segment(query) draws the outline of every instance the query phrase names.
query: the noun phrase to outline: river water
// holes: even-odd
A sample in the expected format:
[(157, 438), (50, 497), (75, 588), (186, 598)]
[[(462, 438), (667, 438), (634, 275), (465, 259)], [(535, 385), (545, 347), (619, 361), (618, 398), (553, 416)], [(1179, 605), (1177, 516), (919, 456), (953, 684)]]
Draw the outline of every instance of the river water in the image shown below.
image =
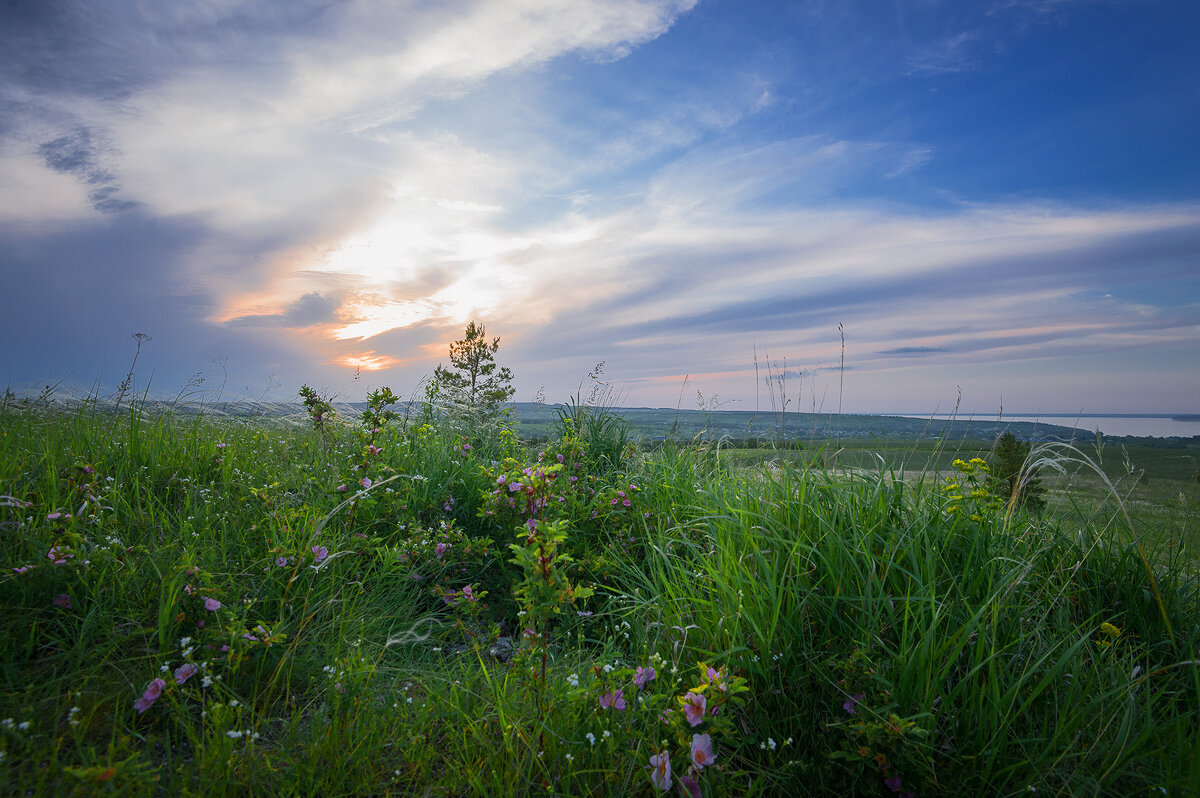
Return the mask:
[[(1014, 422), (1036, 422), (1076, 428), (1085, 433), (1093, 433), (1097, 428), (1105, 435), (1114, 436), (1165, 437), (1188, 437), (1200, 435), (1200, 417), (1184, 420), (1158, 415), (1091, 415), (1046, 414), (1039, 416), (1005, 416), (1000, 420)], [(980, 421), (995, 420), (994, 416), (975, 416), (971, 420)], [(933, 414), (939, 418), (946, 418), (949, 414)], [(960, 414), (955, 417), (959, 420), (969, 420)]]

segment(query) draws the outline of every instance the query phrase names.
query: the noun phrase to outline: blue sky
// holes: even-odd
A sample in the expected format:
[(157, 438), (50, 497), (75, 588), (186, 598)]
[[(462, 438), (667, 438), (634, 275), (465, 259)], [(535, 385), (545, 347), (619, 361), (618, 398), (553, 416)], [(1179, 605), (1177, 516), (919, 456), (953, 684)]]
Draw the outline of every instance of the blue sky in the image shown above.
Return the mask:
[(961, 391), (964, 412), (1197, 412), (1200, 393), (1200, 48), (1200, 4), (1151, 0), (836, 1), (618, 0), (299, 1), (219, 0), (171, 3), (16, 0), (0, 8), (0, 316), (8, 352), (0, 377), (16, 388), (52, 382), (111, 391), (128, 369), (135, 331), (151, 334), (138, 363), (138, 385), (172, 396), (196, 374), (225, 395), (290, 399), (303, 381), (352, 399), (384, 383), (405, 395), (418, 388), (471, 318), (502, 338), (499, 360), (517, 374), (517, 399), (566, 399), (600, 360), (628, 404), (695, 407), (696, 393), (729, 409), (769, 408), (764, 374), (786, 374), (790, 406), (868, 412), (950, 410)]

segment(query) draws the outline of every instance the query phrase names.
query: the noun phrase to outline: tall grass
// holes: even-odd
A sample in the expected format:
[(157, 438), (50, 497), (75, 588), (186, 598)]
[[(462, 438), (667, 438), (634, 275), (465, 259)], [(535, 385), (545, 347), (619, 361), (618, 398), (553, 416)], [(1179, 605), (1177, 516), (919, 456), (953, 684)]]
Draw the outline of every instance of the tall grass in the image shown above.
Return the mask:
[[(435, 413), (382, 430), (370, 455), (349, 424), (324, 429), (151, 412), (137, 402), (120, 410), (4, 407), (0, 414), (0, 529), (5, 545), (0, 584), (0, 793), (42, 795), (78, 794), (525, 795), (654, 795), (649, 757), (668, 752), (675, 769), (673, 793), (685, 782), (691, 734), (712, 734), (717, 762), (694, 774), (703, 794), (1130, 794), (1198, 791), (1200, 605), (1194, 567), (1105, 532), (1112, 518), (1082, 506), (1075, 521), (1030, 518), (1014, 505), (974, 521), (947, 512), (938, 491), (883, 468), (843, 473), (788, 459), (737, 467), (714, 445), (671, 444), (641, 456), (627, 446), (629, 430), (585, 402), (564, 412), (560, 440), (528, 452), (503, 422)], [(551, 463), (565, 451), (558, 501), (543, 511), (570, 523), (575, 582), (596, 587), (595, 597), (562, 611), (539, 651), (549, 663), (544, 677), (533, 665), (512, 589), (520, 577), (507, 552), (517, 527), (496, 510), (498, 462)], [(702, 661), (749, 688), (691, 728), (677, 702), (691, 691), (725, 699), (696, 666)], [(1036, 449), (1028, 467), (1051, 467), (1083, 452)], [(161, 695), (140, 714), (134, 704), (156, 677), (166, 682)], [(652, 666), (657, 678), (636, 687), (633, 668)], [(604, 702), (619, 690), (629, 706), (619, 711)]]

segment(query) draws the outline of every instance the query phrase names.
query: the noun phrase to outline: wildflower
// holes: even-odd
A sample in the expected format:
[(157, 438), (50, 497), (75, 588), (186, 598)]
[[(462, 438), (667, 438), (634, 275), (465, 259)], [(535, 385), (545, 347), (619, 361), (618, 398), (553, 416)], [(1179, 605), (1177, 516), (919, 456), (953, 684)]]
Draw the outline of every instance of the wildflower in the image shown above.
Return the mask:
[(372, 444), (368, 446), (368, 452), (370, 455), (374, 455), (378, 454), (382, 451), (382, 447), (378, 447)]
[(216, 611), (222, 606), (220, 601), (211, 597), (209, 597), (204, 599), (204, 606), (207, 611)]
[(863, 698), (865, 694), (854, 694), (848, 698), (848, 700), (843, 704), (843, 708), (848, 714), (857, 715), (855, 707)]
[(318, 545), (312, 547), (311, 550), (314, 556), (315, 563), (320, 564), (328, 555), (328, 548)]
[(435, 547), (435, 553), (437, 558), (440, 559), (442, 558), (445, 552), (449, 547), (445, 542), (439, 542)]
[(32, 569), (32, 566), (26, 566), (14, 567), (13, 570), (16, 574), (22, 574)]
[(54, 605), (67, 610), (73, 609), (72, 601), (70, 595), (66, 593), (61, 593), (52, 600)]
[(656, 678), (656, 672), (652, 666), (646, 667), (638, 667), (633, 680), (636, 687), (640, 690), (644, 689), (645, 685)]
[(693, 776), (694, 771), (688, 771), (690, 772), (680, 776), (680, 794), (692, 798), (701, 798), (702, 794), (698, 783)]
[(150, 708), (161, 695), (163, 690), (166, 686), (166, 681), (160, 678), (154, 678), (145, 689), (141, 697), (135, 701), (135, 708), (139, 714)]
[(277, 567), (286, 567), (288, 563), (286, 557), (281, 556), (276, 559), (275, 563)]
[(670, 790), (672, 785), (671, 764), (669, 755), (665, 752), (660, 753), (650, 757), (650, 768), (651, 766), (650, 778), (655, 787), (664, 792)]
[(365, 477), (360, 481), (360, 485), (365, 489), (369, 489), (373, 483), (369, 477)]
[(349, 489), (348, 488), (346, 484), (341, 484), (335, 489), (339, 492), (345, 492)]
[(177, 684), (182, 685), (193, 675), (199, 670), (198, 666), (192, 663), (187, 663), (175, 670), (174, 677)]
[(66, 563), (68, 558), (72, 558), (76, 555), (70, 551), (69, 547), (60, 547), (56, 545), (50, 548), (46, 556), (56, 565)]
[(884, 784), (893, 792), (900, 792), (903, 788), (902, 780), (900, 776), (891, 776), (884, 779)]
[(623, 690), (618, 690), (620, 689), (603, 694), (599, 699), (599, 704), (602, 709), (607, 709), (612, 708), (622, 712), (626, 707), (626, 703), (623, 697)]
[(703, 720), (707, 707), (707, 699), (702, 693), (688, 693), (681, 701), (686, 719), (692, 727), (699, 725)]
[(1100, 631), (1106, 635), (1113, 638), (1119, 637), (1123, 630), (1108, 622), (1103, 622), (1100, 627)]
[(590, 745), (595, 746), (595, 737), (593, 733), (589, 732), (585, 735), (588, 740)]
[(706, 734), (697, 734), (693, 736), (690, 750), (691, 760), (696, 769), (700, 770), (707, 766), (712, 764), (715, 760), (715, 756), (710, 735)]

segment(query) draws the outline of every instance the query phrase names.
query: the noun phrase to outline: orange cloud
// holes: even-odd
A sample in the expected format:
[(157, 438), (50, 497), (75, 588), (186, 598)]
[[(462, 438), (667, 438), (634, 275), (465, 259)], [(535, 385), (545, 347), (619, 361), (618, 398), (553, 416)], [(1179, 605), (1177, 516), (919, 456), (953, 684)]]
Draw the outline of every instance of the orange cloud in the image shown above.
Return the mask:
[(404, 361), (385, 355), (381, 355), (372, 350), (366, 352), (341, 356), (329, 362), (337, 365), (369, 371), (376, 371), (403, 365)]

